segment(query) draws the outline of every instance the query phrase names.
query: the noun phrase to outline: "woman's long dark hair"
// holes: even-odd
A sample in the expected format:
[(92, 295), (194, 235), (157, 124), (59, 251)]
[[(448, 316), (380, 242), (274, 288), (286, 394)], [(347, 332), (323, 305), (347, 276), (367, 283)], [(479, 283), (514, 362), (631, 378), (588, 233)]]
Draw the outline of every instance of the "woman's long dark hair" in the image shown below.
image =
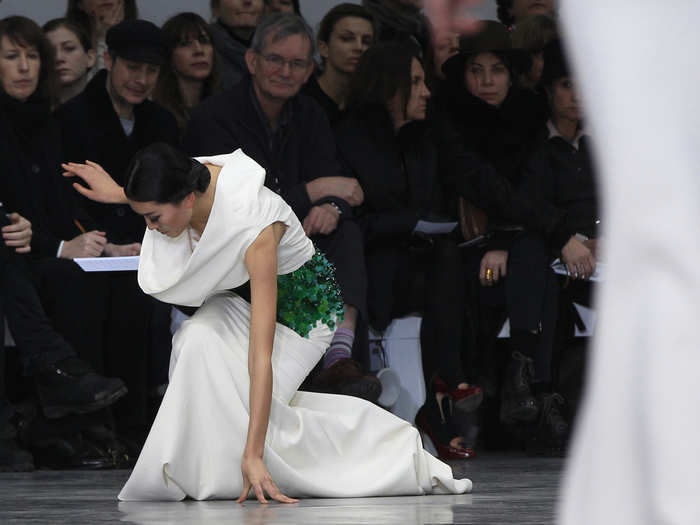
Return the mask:
[(127, 168), (127, 180), (125, 188), (125, 193), (128, 199), (137, 202), (154, 202), (162, 204), (178, 204), (191, 192), (204, 193), (209, 186), (211, 179), (210, 172), (205, 166), (166, 143), (153, 143), (135, 154)]
[(58, 81), (54, 66), (55, 62), (53, 48), (38, 24), (29, 18), (21, 16), (11, 16), (0, 20), (0, 40), (6, 36), (12, 43), (24, 47), (35, 47), (39, 52), (41, 64), (40, 69), (40, 76), (35, 94), (52, 105), (56, 100)]
[(401, 107), (405, 112), (411, 92), (411, 69), (413, 58), (421, 64), (420, 53), (417, 47), (397, 42), (386, 42), (375, 44), (364, 53), (350, 82), (347, 103), (348, 111), (358, 111), (383, 108), (388, 114), (387, 105), (398, 92), (401, 102)]
[[(162, 30), (168, 49), (168, 57), (167, 62), (163, 64), (153, 96), (154, 100), (170, 111), (176, 119), (182, 133), (189, 119), (189, 114), (180, 89), (172, 58), (174, 51), (181, 41), (188, 36), (197, 37), (202, 33), (206, 34), (211, 41), (212, 37), (209, 27), (205, 20), (195, 13), (187, 12), (175, 15), (163, 24)], [(212, 73), (205, 79), (202, 94), (202, 100), (220, 90), (220, 84), (217, 53), (213, 52)]]

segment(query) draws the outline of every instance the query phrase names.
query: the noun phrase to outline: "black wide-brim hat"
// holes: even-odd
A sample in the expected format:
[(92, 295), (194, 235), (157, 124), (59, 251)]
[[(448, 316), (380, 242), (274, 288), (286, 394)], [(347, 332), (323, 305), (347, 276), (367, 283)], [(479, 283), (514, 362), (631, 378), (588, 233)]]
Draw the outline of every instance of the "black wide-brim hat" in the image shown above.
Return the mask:
[(477, 54), (489, 52), (505, 56), (508, 60), (513, 74), (520, 74), (528, 71), (532, 65), (530, 54), (525, 50), (513, 48), (510, 34), (507, 29), (502, 23), (494, 21), (482, 21), (482, 28), (478, 33), (461, 37), (459, 45), (459, 52), (448, 59), (442, 66), (443, 72), (447, 78), (463, 78), (465, 65), (469, 58)]
[(125, 20), (109, 29), (106, 35), (106, 43), (108, 50), (116, 56), (136, 62), (142, 62), (161, 66), (167, 59), (168, 51), (165, 40), (160, 28), (151, 22), (143, 20)]

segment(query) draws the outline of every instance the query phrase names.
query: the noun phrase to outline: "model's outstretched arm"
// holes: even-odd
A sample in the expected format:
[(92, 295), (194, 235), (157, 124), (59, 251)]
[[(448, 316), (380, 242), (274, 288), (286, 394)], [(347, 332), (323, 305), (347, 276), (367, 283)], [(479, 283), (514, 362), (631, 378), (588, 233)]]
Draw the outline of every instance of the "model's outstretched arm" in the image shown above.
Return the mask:
[(286, 227), (282, 223), (276, 223), (264, 229), (246, 252), (245, 261), (250, 277), (251, 303), (250, 338), (248, 360), (250, 379), (249, 408), (250, 413), (247, 440), (242, 460), (243, 490), (237, 502), (242, 503), (252, 489), (260, 503), (267, 503), (265, 492), (271, 498), (284, 503), (293, 503), (297, 501), (282, 494), (274, 482), (263, 461), (264, 446), (270, 411), (272, 391), (272, 365), (271, 361), (276, 321), (277, 295), (277, 247)]
[(79, 177), (89, 186), (86, 187), (78, 183), (73, 183), (73, 187), (84, 196), (94, 201), (103, 203), (122, 204), (127, 203), (127, 199), (123, 188), (117, 184), (107, 172), (98, 164), (87, 160), (85, 164), (73, 163), (62, 164), (64, 177)]

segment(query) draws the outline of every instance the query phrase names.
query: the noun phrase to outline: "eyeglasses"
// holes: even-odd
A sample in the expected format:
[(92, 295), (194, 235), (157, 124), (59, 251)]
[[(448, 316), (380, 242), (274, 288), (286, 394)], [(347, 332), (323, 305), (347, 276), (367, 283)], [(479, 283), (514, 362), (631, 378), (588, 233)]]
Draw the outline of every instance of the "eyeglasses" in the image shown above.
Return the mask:
[(192, 45), (196, 41), (201, 45), (211, 45), (211, 40), (206, 33), (200, 33), (198, 36), (194, 37), (192, 35), (184, 37), (177, 42), (177, 47), (188, 47)]
[(296, 59), (286, 59), (283, 57), (276, 54), (268, 54), (264, 55), (260, 55), (268, 66), (275, 71), (282, 70), (287, 63), (290, 67), (290, 70), (295, 73), (300, 73), (305, 71), (309, 66), (311, 62), (310, 60)]

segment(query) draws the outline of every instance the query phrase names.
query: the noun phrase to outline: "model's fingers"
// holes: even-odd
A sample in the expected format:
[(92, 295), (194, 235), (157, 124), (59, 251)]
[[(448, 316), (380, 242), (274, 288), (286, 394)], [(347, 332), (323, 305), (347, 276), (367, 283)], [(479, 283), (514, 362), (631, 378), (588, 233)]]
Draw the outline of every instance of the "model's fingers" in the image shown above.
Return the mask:
[(244, 486), (240, 496), (239, 497), (236, 501), (238, 503), (243, 503), (247, 498), (251, 488), (251, 486), (247, 478), (244, 482)]
[(265, 497), (263, 489), (260, 483), (257, 483), (253, 485), (253, 489), (257, 498), (260, 503), (267, 504), (268, 502), (266, 498)]
[(299, 500), (291, 498), (282, 493), (273, 481), (270, 480), (265, 483), (265, 489), (269, 496), (273, 499), (279, 502), (284, 503), (297, 503)]

